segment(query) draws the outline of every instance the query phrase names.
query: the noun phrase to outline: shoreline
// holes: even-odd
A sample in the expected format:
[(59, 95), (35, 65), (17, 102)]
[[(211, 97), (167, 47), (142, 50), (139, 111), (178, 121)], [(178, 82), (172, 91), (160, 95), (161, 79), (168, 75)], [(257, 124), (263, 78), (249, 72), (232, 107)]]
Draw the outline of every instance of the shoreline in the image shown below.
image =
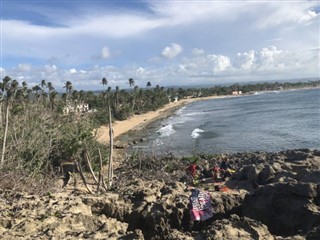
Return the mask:
[[(127, 138), (131, 133), (136, 135), (151, 124), (156, 122), (160, 120), (166, 119), (174, 114), (174, 112), (188, 104), (198, 101), (205, 101), (207, 100), (218, 99), (236, 97), (240, 97), (245, 96), (252, 95), (256, 92), (249, 92), (249, 93), (238, 95), (229, 95), (213, 96), (193, 98), (182, 99), (176, 102), (171, 102), (166, 105), (158, 110), (149, 112), (139, 115), (134, 115), (128, 119), (121, 121), (116, 121), (112, 124), (114, 135), (114, 140), (120, 140), (121, 142), (125, 142)], [(96, 138), (98, 142), (105, 144), (109, 144), (109, 127), (105, 125), (98, 127), (97, 132)], [(320, 89), (320, 87), (311, 87), (307, 88), (303, 88), (287, 89), (281, 91), (299, 90), (312, 89)], [(270, 91), (258, 91), (258, 93), (268, 92)], [(122, 138), (126, 135), (127, 137)]]
[[(202, 101), (214, 99), (219, 99), (223, 98), (243, 96), (244, 95), (233, 96), (235, 95), (225, 95), (221, 96), (212, 96), (200, 98), (193, 98), (183, 99), (179, 101), (169, 103), (163, 107), (155, 111), (149, 112), (139, 115), (135, 115), (123, 121), (117, 121), (112, 124), (114, 135), (113, 134), (115, 140), (130, 131), (140, 131), (150, 124), (158, 120), (163, 119), (169, 117), (177, 110), (190, 103), (198, 101)], [(104, 125), (97, 129), (97, 141), (104, 144), (109, 144), (109, 127)]]

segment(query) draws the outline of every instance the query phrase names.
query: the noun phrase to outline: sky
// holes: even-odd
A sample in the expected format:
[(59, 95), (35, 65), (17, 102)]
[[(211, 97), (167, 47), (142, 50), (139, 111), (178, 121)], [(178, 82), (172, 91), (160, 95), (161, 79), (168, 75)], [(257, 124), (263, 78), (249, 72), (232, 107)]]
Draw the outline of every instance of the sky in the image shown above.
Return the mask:
[(111, 87), (129, 88), (128, 79), (133, 78), (136, 86), (145, 87), (149, 80), (153, 86), (179, 86), (208, 84), (213, 85), (225, 83), (320, 77), (320, 1), (258, 1), (248, 1), (164, 0), (151, 1), (133, 0), (67, 0), (1, 0), (0, 72), (2, 80), (6, 75), (32, 86), (39, 84), (43, 79), (52, 83), (58, 89), (62, 89), (66, 81), (71, 81), (75, 90), (102, 90), (101, 79), (105, 77)]

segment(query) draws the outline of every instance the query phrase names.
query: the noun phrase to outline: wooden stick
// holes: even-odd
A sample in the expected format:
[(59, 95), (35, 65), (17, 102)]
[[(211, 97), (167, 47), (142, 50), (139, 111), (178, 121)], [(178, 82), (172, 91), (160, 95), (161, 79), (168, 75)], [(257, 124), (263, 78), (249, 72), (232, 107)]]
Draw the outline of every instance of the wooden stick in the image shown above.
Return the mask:
[(85, 177), (82, 171), (82, 169), (77, 160), (74, 160), (76, 165), (79, 170), (80, 176), (86, 188), (90, 194), (94, 194), (92, 192), (87, 185)]
[(97, 192), (99, 191), (99, 190), (102, 178), (102, 174), (103, 170), (102, 167), (103, 169), (102, 158), (101, 153), (99, 148), (98, 147), (99, 159), (100, 164), (99, 175), (98, 179)]
[(97, 184), (98, 184), (98, 180), (95, 175), (92, 168), (89, 155), (87, 151), (85, 149), (84, 156), (84, 157), (86, 161), (86, 163), (93, 178), (96, 183)]

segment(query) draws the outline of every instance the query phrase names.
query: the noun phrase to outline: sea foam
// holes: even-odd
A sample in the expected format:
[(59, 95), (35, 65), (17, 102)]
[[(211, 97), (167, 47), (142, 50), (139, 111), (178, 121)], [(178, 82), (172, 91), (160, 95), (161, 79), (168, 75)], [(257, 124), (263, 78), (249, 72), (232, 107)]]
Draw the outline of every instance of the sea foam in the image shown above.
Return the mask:
[(197, 128), (193, 130), (191, 134), (191, 137), (195, 139), (199, 137), (200, 136), (199, 132), (200, 133), (204, 132), (204, 130)]
[(158, 130), (157, 129), (157, 133), (161, 134), (160, 135), (160, 137), (167, 137), (173, 134), (176, 131), (172, 128), (174, 127), (170, 124), (165, 126), (164, 126)]

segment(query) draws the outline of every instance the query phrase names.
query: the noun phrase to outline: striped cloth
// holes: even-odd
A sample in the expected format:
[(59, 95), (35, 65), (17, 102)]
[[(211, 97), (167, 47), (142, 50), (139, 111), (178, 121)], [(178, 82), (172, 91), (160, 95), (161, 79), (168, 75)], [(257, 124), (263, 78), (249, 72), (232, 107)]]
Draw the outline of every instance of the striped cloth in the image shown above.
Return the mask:
[(201, 191), (197, 189), (193, 189), (192, 192), (191, 196), (189, 198), (191, 210), (190, 208), (191, 221), (204, 221), (212, 217), (213, 215), (213, 211), (211, 203), (211, 196), (209, 192), (201, 192)]

